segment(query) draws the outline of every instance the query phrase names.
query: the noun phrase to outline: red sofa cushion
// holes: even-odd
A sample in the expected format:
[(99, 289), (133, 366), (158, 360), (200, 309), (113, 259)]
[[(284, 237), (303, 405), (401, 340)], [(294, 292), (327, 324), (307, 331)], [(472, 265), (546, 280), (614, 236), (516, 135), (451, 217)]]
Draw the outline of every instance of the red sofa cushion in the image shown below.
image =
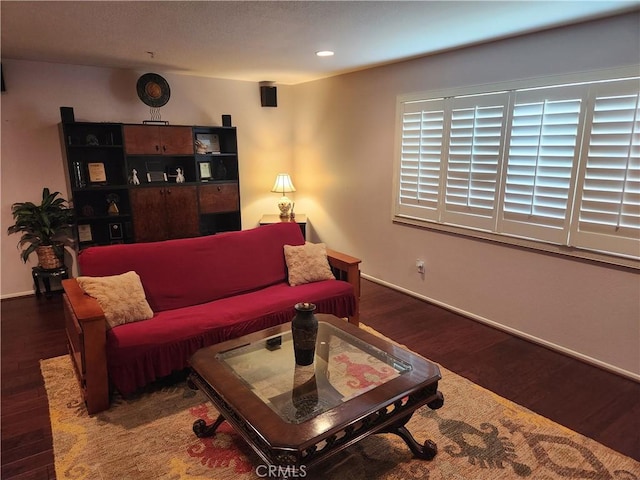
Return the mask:
[(172, 310), (162, 311), (149, 320), (121, 325), (107, 332), (107, 352), (109, 376), (113, 384), (124, 396), (156, 379), (187, 367), (189, 358), (200, 348), (290, 321), (295, 314), (294, 305), (300, 302), (316, 303), (316, 313), (330, 313), (343, 318), (355, 314), (355, 299), (352, 286), (345, 281), (329, 280), (292, 287), (285, 282), (269, 286), (261, 290), (222, 299), (209, 303)]
[(299, 225), (293, 223), (278, 223), (248, 230), (224, 233), (215, 235), (150, 243), (144, 243), (91, 247), (82, 251), (77, 259), (82, 276), (107, 276), (120, 274), (133, 270), (140, 276), (149, 304), (154, 312), (158, 312), (201, 304), (263, 288), (286, 280), (286, 267), (283, 248), (284, 244), (295, 245), (305, 244)]

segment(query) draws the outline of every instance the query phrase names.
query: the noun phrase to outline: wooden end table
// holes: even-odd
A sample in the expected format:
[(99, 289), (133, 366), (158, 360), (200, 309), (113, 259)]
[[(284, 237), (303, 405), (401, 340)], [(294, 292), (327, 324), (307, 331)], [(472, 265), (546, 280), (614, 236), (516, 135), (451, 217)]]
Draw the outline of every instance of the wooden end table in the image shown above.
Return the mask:
[(306, 239), (306, 234), (307, 216), (304, 214), (297, 214), (293, 217), (281, 217), (277, 214), (264, 214), (260, 220), (259, 225), (261, 226), (268, 225), (276, 223), (284, 222), (293, 223), (297, 223), (301, 230), (304, 238)]
[(220, 412), (218, 419), (209, 426), (202, 419), (195, 422), (192, 428), (198, 437), (212, 436), (223, 421), (230, 423), (266, 464), (298, 472), (313, 466), (371, 434), (380, 433), (393, 433), (400, 436), (417, 457), (430, 460), (438, 453), (436, 445), (428, 440), (422, 445), (417, 442), (405, 426), (416, 409), (425, 405), (437, 410), (443, 403), (443, 396), (437, 389), (440, 373), (438, 366), (418, 355), (330, 315), (318, 314), (319, 325), (315, 361), (310, 367), (295, 366), (290, 324), (285, 324), (199, 350), (191, 358), (190, 386), (201, 390)]

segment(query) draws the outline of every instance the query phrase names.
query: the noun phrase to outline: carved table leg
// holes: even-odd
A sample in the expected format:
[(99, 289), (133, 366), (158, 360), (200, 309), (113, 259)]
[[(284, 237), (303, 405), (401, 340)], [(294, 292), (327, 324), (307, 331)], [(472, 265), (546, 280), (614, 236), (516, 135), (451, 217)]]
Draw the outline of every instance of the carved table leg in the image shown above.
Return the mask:
[[(437, 445), (431, 440), (426, 440), (423, 445), (420, 445), (405, 426), (413, 415), (409, 415), (389, 425), (377, 433), (391, 433), (397, 435), (403, 439), (413, 454), (420, 459), (428, 460), (432, 460), (437, 453)], [(441, 408), (444, 402), (444, 395), (440, 392), (436, 392), (436, 398), (427, 404), (429, 408), (433, 410)]]
[(391, 426), (380, 433), (392, 433), (397, 435), (405, 441), (409, 448), (416, 457), (426, 460), (432, 460), (437, 453), (437, 446), (432, 440), (426, 440), (422, 446), (414, 439), (412, 435), (404, 425), (398, 426)]
[(210, 425), (206, 425), (205, 421), (201, 419), (195, 421), (192, 427), (194, 432), (198, 438), (204, 438), (214, 436), (215, 432), (225, 419), (222, 415), (219, 415), (215, 422)]

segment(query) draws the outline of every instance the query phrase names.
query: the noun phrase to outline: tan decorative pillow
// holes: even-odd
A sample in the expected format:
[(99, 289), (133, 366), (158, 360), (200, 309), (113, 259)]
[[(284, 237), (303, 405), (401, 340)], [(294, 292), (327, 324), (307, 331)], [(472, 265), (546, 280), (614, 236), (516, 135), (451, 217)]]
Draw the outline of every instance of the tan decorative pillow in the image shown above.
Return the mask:
[(288, 281), (291, 286), (295, 286), (318, 281), (335, 279), (328, 262), (326, 251), (326, 247), (324, 243), (315, 244), (307, 242), (305, 245), (298, 246), (284, 245), (284, 249), (285, 259), (288, 271)]
[(76, 279), (83, 290), (90, 296), (96, 299), (104, 312), (109, 329), (122, 324), (149, 319), (154, 315), (146, 299), (145, 293), (138, 274), (131, 271), (120, 275), (101, 277), (95, 277), (81, 276)]

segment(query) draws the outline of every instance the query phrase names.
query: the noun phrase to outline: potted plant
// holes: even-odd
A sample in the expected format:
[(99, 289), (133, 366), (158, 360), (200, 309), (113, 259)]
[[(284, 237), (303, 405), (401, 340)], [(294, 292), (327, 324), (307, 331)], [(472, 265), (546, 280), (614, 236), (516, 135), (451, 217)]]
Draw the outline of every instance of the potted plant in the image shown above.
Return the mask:
[(12, 208), (12, 213), (15, 224), (9, 227), (7, 234), (22, 233), (18, 246), (22, 260), (26, 263), (29, 256), (35, 251), (38, 257), (38, 263), (41, 268), (48, 269), (60, 268), (63, 264), (64, 245), (73, 245), (72, 227), (74, 220), (74, 212), (65, 199), (59, 198), (60, 192), (50, 193), (49, 188), (43, 188), (41, 205), (30, 202), (13, 203)]

